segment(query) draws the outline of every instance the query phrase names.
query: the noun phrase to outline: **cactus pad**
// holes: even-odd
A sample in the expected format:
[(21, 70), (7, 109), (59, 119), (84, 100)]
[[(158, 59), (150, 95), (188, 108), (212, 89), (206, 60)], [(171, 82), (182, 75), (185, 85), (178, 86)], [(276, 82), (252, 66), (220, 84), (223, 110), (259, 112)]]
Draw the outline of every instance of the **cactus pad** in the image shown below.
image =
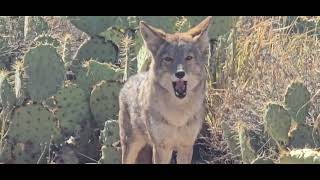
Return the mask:
[(100, 63), (96, 61), (92, 60), (89, 60), (84, 67), (80, 68), (76, 75), (76, 82), (86, 93), (90, 93), (94, 85), (95, 85), (103, 80), (107, 81), (112, 80), (110, 81), (121, 80), (123, 75), (122, 71), (115, 68), (110, 64), (104, 63)]
[(277, 141), (281, 141), (287, 143), (289, 139), (288, 134), (289, 131), (291, 126), (291, 118), (287, 110), (282, 106), (278, 104), (270, 103), (267, 107), (265, 111), (264, 118), (264, 122), (265, 128), (269, 134), (273, 139)]
[(105, 42), (104, 39), (100, 38), (93, 38), (84, 42), (80, 47), (76, 53), (75, 58), (76, 59), (82, 61), (91, 60), (89, 59), (94, 59), (100, 62), (115, 62), (117, 59), (117, 51), (114, 45), (110, 42)]
[(90, 101), (90, 105), (91, 111), (99, 127), (103, 127), (104, 123), (107, 119), (117, 119), (118, 114), (119, 110), (118, 98), (122, 85), (118, 82), (108, 82), (102, 81), (102, 82), (96, 85), (93, 90), (91, 94)]
[(120, 164), (121, 162), (121, 152), (112, 147), (102, 146), (101, 150), (102, 152), (102, 156), (98, 163), (101, 164)]
[(82, 121), (86, 121), (86, 120), (90, 119), (90, 111), (88, 102), (86, 97), (84, 91), (75, 85), (69, 84), (64, 88), (58, 91), (55, 97), (56, 104), (57, 108), (54, 113), (60, 123), (60, 127), (62, 128), (63, 132), (67, 134), (67, 135), (71, 135), (74, 133), (76, 125), (80, 125)]
[(288, 88), (285, 97), (285, 104), (288, 111), (295, 121), (299, 124), (303, 124), (307, 115), (310, 105), (311, 104), (307, 102), (310, 100), (310, 93), (306, 87), (300, 82), (293, 82)]
[(119, 25), (123, 26), (127, 26), (128, 22), (126, 21), (127, 17), (125, 16), (68, 16), (68, 18), (73, 25), (79, 29), (87, 33), (88, 35), (93, 36), (98, 36), (98, 35), (106, 30), (113, 25), (117, 24), (119, 27)]
[(56, 121), (51, 112), (50, 112), (41, 105), (28, 105), (19, 108), (15, 110), (12, 116), (11, 123), (9, 127), (8, 133), (8, 137), (14, 145), (13, 150), (15, 163), (36, 163), (41, 153), (41, 144), (47, 143), (48, 145), (51, 138), (54, 138), (59, 135), (59, 133), (56, 125)]
[(33, 101), (40, 101), (45, 99), (51, 96), (56, 93), (59, 88), (63, 85), (64, 77), (64, 65), (61, 58), (57, 52), (55, 48), (49, 45), (42, 45), (35, 48), (30, 49), (26, 54), (24, 58), (24, 65), (25, 73), (27, 80), (26, 85), (27, 91)]
[(114, 143), (120, 140), (119, 133), (119, 125), (117, 121), (115, 120), (106, 120), (104, 124), (104, 129), (101, 131), (100, 136), (100, 140), (102, 144), (108, 146), (106, 147), (111, 147)]
[(296, 129), (290, 133), (290, 145), (294, 147), (295, 148), (303, 148), (307, 147), (309, 148), (313, 148), (315, 147), (315, 143), (312, 136), (313, 127), (306, 125), (299, 125), (297, 129)]

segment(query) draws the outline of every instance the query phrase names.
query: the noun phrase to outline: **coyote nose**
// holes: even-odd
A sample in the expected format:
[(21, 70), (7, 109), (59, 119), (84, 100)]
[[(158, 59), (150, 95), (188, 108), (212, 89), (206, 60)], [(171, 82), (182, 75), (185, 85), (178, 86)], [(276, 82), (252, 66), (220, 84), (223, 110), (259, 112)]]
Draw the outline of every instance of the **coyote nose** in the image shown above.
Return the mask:
[(176, 72), (175, 75), (177, 78), (181, 79), (185, 76), (185, 72), (181, 71), (180, 72)]

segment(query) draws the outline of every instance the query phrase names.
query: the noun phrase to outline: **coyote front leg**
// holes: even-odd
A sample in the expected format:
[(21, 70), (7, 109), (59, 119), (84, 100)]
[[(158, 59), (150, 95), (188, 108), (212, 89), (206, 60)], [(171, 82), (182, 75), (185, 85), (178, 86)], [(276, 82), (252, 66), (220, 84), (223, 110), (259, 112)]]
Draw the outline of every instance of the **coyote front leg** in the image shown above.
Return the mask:
[(153, 148), (153, 163), (156, 164), (169, 164), (171, 159), (172, 153), (172, 149), (168, 147), (164, 146), (154, 145)]
[(184, 146), (177, 148), (177, 164), (191, 164), (193, 152), (193, 146)]

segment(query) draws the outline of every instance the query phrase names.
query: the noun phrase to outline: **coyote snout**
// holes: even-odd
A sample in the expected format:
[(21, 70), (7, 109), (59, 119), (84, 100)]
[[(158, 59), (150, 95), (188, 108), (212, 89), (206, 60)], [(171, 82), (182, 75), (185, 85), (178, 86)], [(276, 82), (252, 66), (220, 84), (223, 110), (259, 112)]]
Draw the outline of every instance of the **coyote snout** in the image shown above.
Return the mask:
[(179, 64), (177, 67), (177, 71), (175, 73), (173, 77), (172, 84), (173, 82), (173, 89), (175, 93), (176, 97), (180, 98), (184, 98), (186, 96), (187, 90), (187, 81), (186, 74), (185, 72), (182, 64)]
[(206, 85), (206, 77), (205, 64), (209, 47), (208, 32), (208, 27), (212, 17), (208, 17), (199, 24), (186, 32), (182, 33), (169, 34), (148, 25), (144, 22), (140, 22), (140, 30), (146, 46), (152, 54), (152, 61), (148, 71), (131, 77), (126, 83), (120, 92), (119, 101), (120, 108), (119, 117), (120, 135), (122, 150), (122, 163), (137, 163), (137, 158), (141, 149), (147, 145), (152, 146), (152, 163), (169, 163), (173, 151), (177, 151), (177, 163), (191, 163), (193, 151), (193, 146), (202, 125), (205, 113), (204, 104)]

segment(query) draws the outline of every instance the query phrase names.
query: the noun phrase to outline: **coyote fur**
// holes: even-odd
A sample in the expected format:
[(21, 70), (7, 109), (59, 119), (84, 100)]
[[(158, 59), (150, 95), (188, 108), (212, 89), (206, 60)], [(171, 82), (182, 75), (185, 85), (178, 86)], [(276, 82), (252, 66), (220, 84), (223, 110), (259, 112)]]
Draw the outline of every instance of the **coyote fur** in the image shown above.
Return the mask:
[(200, 23), (186, 32), (172, 34), (166, 33), (161, 30), (151, 26), (142, 21), (140, 23), (140, 32), (143, 38), (145, 44), (152, 56), (152, 60), (148, 71), (130, 77), (120, 92), (119, 99), (119, 116), (120, 138), (122, 150), (122, 163), (127, 164), (132, 164), (137, 163), (137, 159), (140, 151), (144, 146), (149, 145), (152, 147), (152, 162), (155, 164), (166, 164), (170, 163), (173, 150), (177, 152), (176, 160), (178, 164), (191, 164), (193, 152), (193, 147), (202, 125), (205, 113), (206, 72), (205, 65), (209, 48), (208, 28), (212, 17), (208, 17)]

